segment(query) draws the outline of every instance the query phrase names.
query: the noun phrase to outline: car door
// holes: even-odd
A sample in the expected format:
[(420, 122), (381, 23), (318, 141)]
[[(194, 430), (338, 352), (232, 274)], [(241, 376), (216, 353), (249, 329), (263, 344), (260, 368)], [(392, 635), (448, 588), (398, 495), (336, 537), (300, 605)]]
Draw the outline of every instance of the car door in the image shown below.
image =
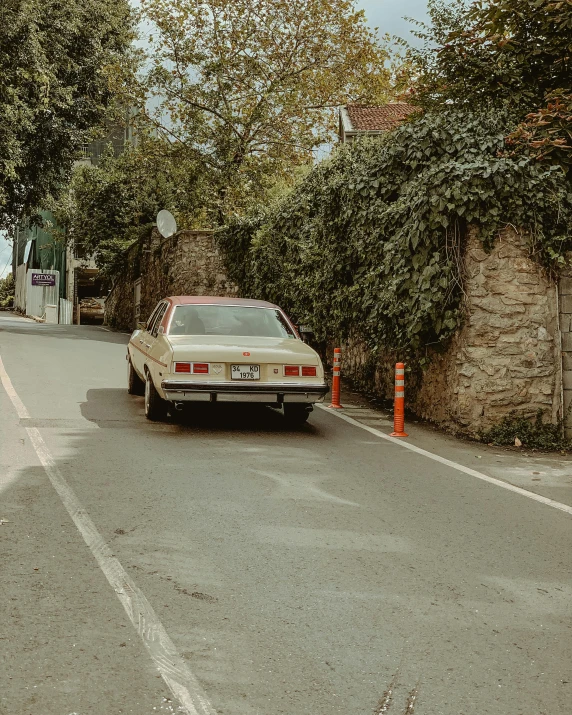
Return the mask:
[(144, 368), (148, 349), (149, 349), (151, 337), (149, 331), (154, 323), (158, 312), (161, 306), (161, 302), (156, 307), (149, 318), (144, 329), (135, 333), (131, 340), (133, 348), (131, 352), (131, 357), (132, 363), (136, 371), (140, 376), (144, 377)]
[(145, 364), (151, 371), (155, 377), (156, 368), (162, 366), (161, 362), (154, 353), (156, 348), (159, 336), (159, 329), (169, 304), (167, 301), (162, 301), (158, 306), (156, 311), (146, 333), (146, 341), (143, 346), (145, 351), (144, 360)]

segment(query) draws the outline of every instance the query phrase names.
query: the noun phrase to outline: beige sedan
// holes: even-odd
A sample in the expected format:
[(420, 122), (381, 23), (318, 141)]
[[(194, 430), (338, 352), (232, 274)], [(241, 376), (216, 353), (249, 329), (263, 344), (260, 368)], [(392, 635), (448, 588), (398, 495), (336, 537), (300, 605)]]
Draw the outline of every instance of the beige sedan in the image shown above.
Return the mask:
[(328, 390), (321, 361), (317, 353), (301, 340), (293, 324), (278, 306), (262, 301), (214, 297), (167, 297), (159, 303), (146, 323), (132, 333), (128, 346), (128, 393), (145, 395), (145, 414), (149, 420), (162, 420), (170, 409), (180, 409), (188, 402), (219, 402), (260, 403), (283, 409), (286, 418), (295, 424), (306, 421), (314, 403), (322, 401)]

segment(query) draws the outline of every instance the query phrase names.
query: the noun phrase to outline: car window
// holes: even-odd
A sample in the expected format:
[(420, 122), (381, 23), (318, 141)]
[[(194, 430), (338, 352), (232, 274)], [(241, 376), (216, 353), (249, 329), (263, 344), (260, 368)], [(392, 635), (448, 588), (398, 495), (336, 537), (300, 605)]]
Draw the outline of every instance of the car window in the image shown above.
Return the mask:
[(148, 319), (145, 326), (145, 330), (149, 332), (154, 322), (157, 313), (161, 305), (161, 303), (159, 303), (155, 308)]
[(149, 331), (150, 334), (155, 337), (157, 336), (159, 327), (167, 309), (168, 305), (165, 301), (159, 305), (157, 312), (154, 317), (153, 324), (150, 326)]
[(271, 308), (260, 308), (244, 306), (204, 305), (182, 305), (175, 308), (169, 331), (169, 335), (217, 335), (269, 337), (295, 339), (295, 334), (285, 317), (279, 310)]

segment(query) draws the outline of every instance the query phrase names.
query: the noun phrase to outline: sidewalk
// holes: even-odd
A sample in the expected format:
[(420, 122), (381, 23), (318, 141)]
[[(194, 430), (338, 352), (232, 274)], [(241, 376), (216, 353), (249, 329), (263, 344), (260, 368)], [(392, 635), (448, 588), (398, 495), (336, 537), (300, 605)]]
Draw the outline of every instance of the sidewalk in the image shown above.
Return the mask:
[[(409, 436), (406, 441), (430, 452), (441, 456), (487, 475), (567, 505), (572, 506), (572, 457), (560, 455), (556, 453), (534, 453), (522, 448), (491, 447), (485, 444), (450, 436), (427, 423), (406, 420), (406, 431)], [(351, 390), (342, 389), (341, 402), (344, 407), (343, 414), (367, 426), (389, 435), (393, 430), (393, 413), (386, 408), (380, 407), (367, 398)]]

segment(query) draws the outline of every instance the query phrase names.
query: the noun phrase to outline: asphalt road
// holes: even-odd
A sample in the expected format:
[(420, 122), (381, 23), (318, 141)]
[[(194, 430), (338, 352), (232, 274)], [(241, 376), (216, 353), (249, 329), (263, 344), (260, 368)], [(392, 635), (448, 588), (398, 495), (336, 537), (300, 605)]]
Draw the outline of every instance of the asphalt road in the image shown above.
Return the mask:
[[(104, 715), (191, 712), (233, 715), (407, 715), (569, 715), (572, 709), (571, 581), (571, 515), (477, 479), (382, 439), (318, 409), (304, 428), (288, 431), (280, 415), (269, 409), (198, 410), (186, 418), (161, 425), (146, 422), (141, 398), (126, 395), (125, 336), (96, 327), (47, 326), (0, 313), (0, 356), (6, 375), (0, 393), (0, 712), (12, 715)], [(192, 701), (182, 704), (161, 674), (153, 648), (166, 644), (170, 658), (185, 665), (173, 675), (185, 679)], [(144, 598), (150, 609), (144, 619), (127, 604)]]

